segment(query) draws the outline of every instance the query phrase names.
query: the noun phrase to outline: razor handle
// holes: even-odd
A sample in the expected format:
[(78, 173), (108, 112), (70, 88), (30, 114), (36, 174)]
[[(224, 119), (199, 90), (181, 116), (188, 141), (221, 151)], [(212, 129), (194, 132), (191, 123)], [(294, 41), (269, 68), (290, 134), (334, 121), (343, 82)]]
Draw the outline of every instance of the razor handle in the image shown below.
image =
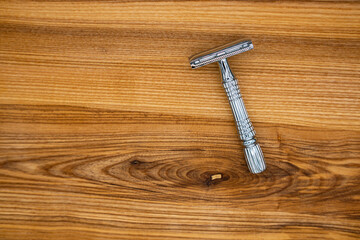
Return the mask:
[(255, 137), (255, 131), (249, 118), (239, 89), (237, 80), (232, 73), (225, 58), (224, 60), (219, 61), (220, 69), (222, 74), (223, 82), (223, 86), (227, 94), (234, 118), (235, 119), (240, 138), (243, 142), (245, 158), (247, 164), (250, 171), (255, 174), (264, 171), (266, 168), (263, 153)]

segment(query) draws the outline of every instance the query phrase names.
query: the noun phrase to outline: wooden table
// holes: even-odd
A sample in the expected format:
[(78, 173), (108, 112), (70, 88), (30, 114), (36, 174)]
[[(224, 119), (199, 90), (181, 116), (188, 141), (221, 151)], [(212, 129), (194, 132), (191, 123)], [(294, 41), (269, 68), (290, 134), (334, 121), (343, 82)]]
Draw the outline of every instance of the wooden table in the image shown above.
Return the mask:
[[(359, 239), (360, 233), (360, 3), (356, 1), (273, 1), (154, 1), (3, 1), (0, 8), (0, 239), (102, 239)], [(267, 162), (267, 171), (258, 175), (249, 174), (229, 105), (220, 81), (218, 66), (214, 64), (195, 70), (190, 69), (188, 56), (240, 38), (252, 39), (255, 49), (230, 59)]]

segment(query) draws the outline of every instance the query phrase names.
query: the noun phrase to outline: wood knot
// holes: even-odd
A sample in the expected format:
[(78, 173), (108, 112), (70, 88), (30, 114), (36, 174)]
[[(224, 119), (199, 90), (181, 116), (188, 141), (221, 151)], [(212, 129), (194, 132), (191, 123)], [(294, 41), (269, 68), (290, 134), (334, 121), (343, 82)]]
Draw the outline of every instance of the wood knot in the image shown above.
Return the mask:
[(142, 162), (138, 160), (133, 160), (129, 163), (131, 163), (131, 165), (138, 165)]
[(219, 184), (220, 182), (225, 181), (229, 179), (229, 176), (225, 175), (222, 173), (214, 173), (216, 174), (211, 174), (206, 178), (205, 183), (207, 186)]

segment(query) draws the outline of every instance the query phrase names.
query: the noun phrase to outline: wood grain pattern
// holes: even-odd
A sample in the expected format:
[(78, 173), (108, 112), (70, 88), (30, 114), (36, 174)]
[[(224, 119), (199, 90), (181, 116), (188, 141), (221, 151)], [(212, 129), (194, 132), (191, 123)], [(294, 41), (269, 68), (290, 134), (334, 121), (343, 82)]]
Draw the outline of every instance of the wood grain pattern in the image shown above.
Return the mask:
[[(360, 61), (360, 2), (354, 1), (117, 1), (2, 1), (0, 7), (0, 239), (232, 239), (358, 239), (360, 235)], [(237, 78), (266, 159), (268, 168), (263, 174), (253, 175), (248, 172), (228, 102), (220, 81), (216, 63), (193, 71), (189, 68), (188, 57), (198, 52), (243, 37), (253, 39), (255, 50), (229, 59)]]

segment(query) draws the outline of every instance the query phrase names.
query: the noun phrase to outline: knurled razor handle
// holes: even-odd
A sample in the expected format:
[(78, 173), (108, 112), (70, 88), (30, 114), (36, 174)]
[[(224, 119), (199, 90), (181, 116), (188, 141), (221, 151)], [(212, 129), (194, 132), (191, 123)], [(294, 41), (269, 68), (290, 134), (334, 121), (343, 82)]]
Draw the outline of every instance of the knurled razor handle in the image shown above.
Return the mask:
[(240, 138), (243, 141), (245, 158), (250, 172), (255, 173), (260, 173), (266, 169), (263, 153), (259, 145), (256, 140), (255, 135), (255, 131), (249, 118), (238, 86), (237, 79), (233, 78), (229, 78), (223, 81), (223, 86), (227, 94), (232, 111), (233, 115), (235, 119)]

